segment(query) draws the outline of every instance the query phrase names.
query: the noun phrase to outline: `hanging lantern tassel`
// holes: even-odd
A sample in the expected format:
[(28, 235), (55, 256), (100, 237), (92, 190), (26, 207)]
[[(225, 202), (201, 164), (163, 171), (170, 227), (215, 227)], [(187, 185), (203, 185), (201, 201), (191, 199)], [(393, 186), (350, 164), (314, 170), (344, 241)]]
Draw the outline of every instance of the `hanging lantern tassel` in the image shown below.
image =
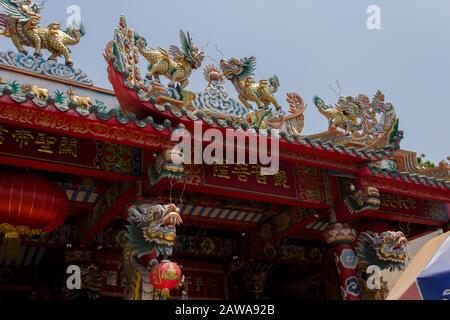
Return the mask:
[(17, 231), (9, 231), (11, 232), (6, 232), (3, 241), (2, 245), (0, 249), (0, 260), (4, 260), (17, 261), (20, 259), (20, 250), (21, 246), (20, 235)]
[(163, 299), (168, 299), (170, 296), (170, 290), (166, 288), (162, 289), (161, 290), (161, 297), (165, 298)]
[(182, 274), (181, 270), (177, 264), (168, 260), (163, 260), (162, 262), (152, 268), (149, 275), (150, 281), (159, 294), (161, 298), (165, 300), (169, 298), (170, 294), (170, 290), (176, 288), (180, 282), (182, 278)]

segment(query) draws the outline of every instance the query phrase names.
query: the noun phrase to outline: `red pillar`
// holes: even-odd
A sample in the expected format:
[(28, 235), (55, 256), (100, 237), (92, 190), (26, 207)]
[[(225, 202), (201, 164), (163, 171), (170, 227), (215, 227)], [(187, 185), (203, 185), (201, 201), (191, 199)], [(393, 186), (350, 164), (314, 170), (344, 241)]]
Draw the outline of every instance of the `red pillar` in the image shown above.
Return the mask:
[(360, 300), (360, 287), (357, 275), (357, 269), (358, 259), (352, 247), (352, 243), (356, 237), (356, 232), (349, 224), (335, 223), (330, 223), (324, 232), (324, 236), (327, 243), (330, 245), (338, 271), (339, 277), (339, 281), (342, 295), (344, 300)]

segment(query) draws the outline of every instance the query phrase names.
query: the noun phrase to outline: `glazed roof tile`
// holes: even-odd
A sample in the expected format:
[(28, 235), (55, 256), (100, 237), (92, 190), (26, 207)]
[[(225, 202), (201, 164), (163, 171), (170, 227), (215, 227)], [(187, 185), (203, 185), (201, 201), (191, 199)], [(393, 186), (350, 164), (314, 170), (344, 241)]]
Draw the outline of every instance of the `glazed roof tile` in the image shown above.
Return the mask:
[(426, 186), (437, 187), (442, 189), (446, 189), (450, 190), (450, 181), (446, 181), (443, 179), (439, 179), (432, 177), (414, 174), (415, 173), (400, 172), (395, 170), (391, 170), (378, 167), (369, 163), (368, 167), (373, 174), (378, 175), (385, 177), (391, 177), (395, 179), (399, 178), (406, 182), (410, 182), (420, 184)]

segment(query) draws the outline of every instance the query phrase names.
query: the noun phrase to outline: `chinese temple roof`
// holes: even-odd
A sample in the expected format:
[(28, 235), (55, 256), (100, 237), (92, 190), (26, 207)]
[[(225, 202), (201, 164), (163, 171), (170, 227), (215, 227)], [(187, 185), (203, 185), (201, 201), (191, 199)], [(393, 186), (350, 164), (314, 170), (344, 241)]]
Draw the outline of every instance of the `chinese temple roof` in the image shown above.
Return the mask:
[(90, 99), (95, 101), (88, 110), (73, 105), (65, 92), (57, 90), (50, 95), (47, 99), (42, 99), (33, 96), (32, 92), (25, 93), (22, 89), (23, 85), (14, 80), (0, 84), (0, 97), (6, 96), (10, 98), (13, 103), (22, 104), (28, 101), (41, 110), (48, 110), (52, 109), (58, 113), (64, 114), (69, 113), (73, 116), (102, 121), (106, 122), (114, 119), (118, 124), (139, 129), (144, 129), (150, 126), (160, 132), (168, 129), (172, 131), (178, 128), (184, 128), (183, 124), (175, 122), (177, 118), (191, 121), (202, 120), (206, 125), (228, 128), (240, 129), (251, 134), (262, 134), (272, 136), (283, 141), (293, 144), (297, 144), (308, 148), (324, 150), (330, 152), (347, 155), (365, 160), (380, 160), (394, 153), (395, 148), (389, 145), (378, 150), (370, 150), (358, 149), (353, 146), (347, 147), (333, 142), (326, 138), (302, 136), (294, 134), (289, 134), (283, 131), (276, 135), (269, 129), (265, 129), (255, 126), (252, 127), (243, 120), (237, 124), (229, 119), (221, 119), (218, 115), (206, 113), (200, 110), (192, 111), (185, 108), (180, 109), (167, 104), (160, 106), (155, 106), (156, 110), (168, 115), (167, 119), (159, 117), (157, 122), (151, 115), (139, 120), (134, 113), (129, 113), (125, 115), (121, 109), (108, 107), (105, 103), (97, 99)]
[(401, 172), (395, 169), (385, 168), (371, 164), (368, 167), (373, 174), (380, 176), (386, 177), (390, 177), (393, 179), (401, 181), (408, 182), (421, 185), (428, 186), (439, 189), (446, 189), (450, 190), (450, 181), (448, 180), (440, 179), (435, 177), (423, 175), (419, 175), (414, 173), (406, 172)]
[[(253, 79), (256, 62), (256, 57), (222, 59), (219, 65), (209, 65), (204, 68), (203, 73), (207, 85), (203, 91), (195, 93), (188, 90), (190, 72), (201, 67), (205, 54), (197, 47), (188, 33), (180, 32), (180, 48), (173, 46), (168, 50), (150, 48), (146, 39), (127, 26), (126, 18), (122, 16), (112, 41), (108, 43), (104, 55), (108, 65), (108, 73), (114, 92), (96, 88), (85, 73), (73, 67), (69, 58), (64, 65), (55, 61), (47, 61), (42, 58), (13, 52), (0, 52), (0, 68), (5, 79), (0, 78), (0, 99), (9, 98), (8, 102), (63, 116), (69, 116), (139, 130), (163, 133), (167, 138), (175, 129), (192, 128), (194, 121), (200, 121), (210, 128), (241, 130), (246, 133), (268, 136), (278, 140), (291, 151), (318, 150), (322, 156), (333, 155), (354, 159), (355, 163), (369, 163), (370, 172), (375, 175), (386, 176), (432, 187), (450, 189), (448, 164), (440, 164), (439, 168), (425, 170), (419, 169), (413, 155), (399, 149), (403, 134), (399, 127), (399, 120), (393, 107), (381, 92), (377, 92), (371, 101), (366, 95), (340, 97), (334, 106), (328, 105), (318, 97), (314, 97), (314, 104), (329, 124), (329, 130), (320, 134), (302, 135), (306, 105), (298, 93), (288, 93), (286, 99), (289, 108), (283, 108), (275, 97), (281, 82), (276, 75), (260, 82)], [(149, 73), (145, 77), (141, 76), (139, 61), (142, 56), (150, 63)], [(163, 60), (174, 67), (168, 74), (152, 68)], [(236, 89), (238, 99), (233, 98), (225, 89), (224, 82), (230, 80)], [(166, 77), (171, 82), (164, 86), (159, 77)], [(386, 167), (385, 163), (395, 163)]]

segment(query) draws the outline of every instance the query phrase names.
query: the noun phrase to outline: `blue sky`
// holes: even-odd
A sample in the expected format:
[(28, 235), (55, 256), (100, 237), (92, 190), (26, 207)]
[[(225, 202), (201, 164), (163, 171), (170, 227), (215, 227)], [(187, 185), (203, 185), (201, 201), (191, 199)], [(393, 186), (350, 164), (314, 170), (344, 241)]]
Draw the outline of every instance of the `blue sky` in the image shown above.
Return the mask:
[[(312, 102), (313, 95), (318, 95), (331, 104), (336, 103), (336, 96), (329, 86), (339, 81), (343, 95), (355, 96), (361, 93), (371, 96), (379, 89), (385, 93), (386, 99), (394, 104), (405, 134), (402, 148), (427, 154), (427, 158), (437, 162), (450, 156), (450, 0), (388, 0), (384, 1), (350, 0), (310, 0), (306, 1), (270, 0), (189, 0), (154, 1), (132, 0), (48, 0), (43, 13), (43, 25), (53, 21), (65, 22), (68, 16), (65, 9), (70, 5), (78, 5), (81, 9), (82, 19), (89, 33), (73, 51), (76, 66), (89, 74), (97, 86), (110, 88), (102, 55), (106, 43), (112, 39), (114, 29), (122, 12), (126, 15), (129, 25), (146, 37), (151, 46), (167, 47), (178, 42), (179, 29), (190, 31), (194, 41), (203, 47), (209, 41), (217, 45), (226, 57), (239, 57), (255, 55), (257, 60), (256, 80), (277, 74), (282, 84), (277, 96), (284, 105), (286, 92), (296, 91), (301, 94), (309, 105), (306, 115), (304, 134), (318, 133), (327, 129), (327, 122), (317, 111)], [(368, 16), (366, 12), (368, 5), (378, 5), (381, 10), (381, 30), (370, 31), (366, 26)], [(206, 85), (199, 70), (191, 78), (190, 90), (201, 91)], [(205, 51), (215, 60), (220, 59), (220, 55), (211, 44)], [(9, 39), (0, 38), (1, 50), (13, 48)], [(205, 59), (208, 65), (214, 62), (209, 59)]]

